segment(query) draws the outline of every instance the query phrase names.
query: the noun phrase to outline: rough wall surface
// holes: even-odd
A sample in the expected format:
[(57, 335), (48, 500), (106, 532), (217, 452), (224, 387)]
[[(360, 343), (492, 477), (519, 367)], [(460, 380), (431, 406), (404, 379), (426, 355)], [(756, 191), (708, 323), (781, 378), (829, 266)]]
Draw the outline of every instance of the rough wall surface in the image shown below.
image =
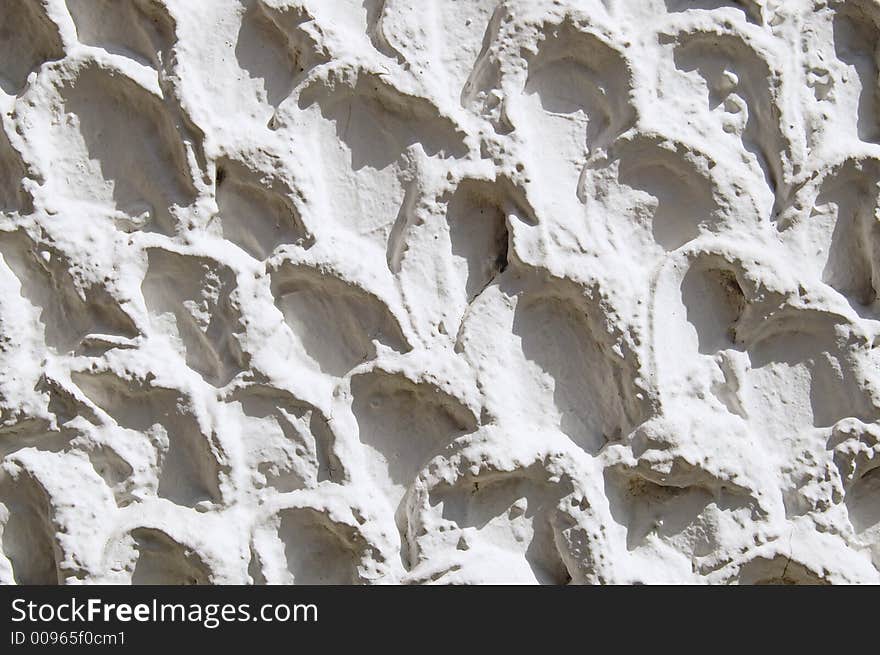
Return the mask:
[(880, 303), (878, 48), (880, 4), (869, 0), (424, 0), (11, 0), (0, 3), (0, 577), (3, 583), (633, 583), (880, 582)]

